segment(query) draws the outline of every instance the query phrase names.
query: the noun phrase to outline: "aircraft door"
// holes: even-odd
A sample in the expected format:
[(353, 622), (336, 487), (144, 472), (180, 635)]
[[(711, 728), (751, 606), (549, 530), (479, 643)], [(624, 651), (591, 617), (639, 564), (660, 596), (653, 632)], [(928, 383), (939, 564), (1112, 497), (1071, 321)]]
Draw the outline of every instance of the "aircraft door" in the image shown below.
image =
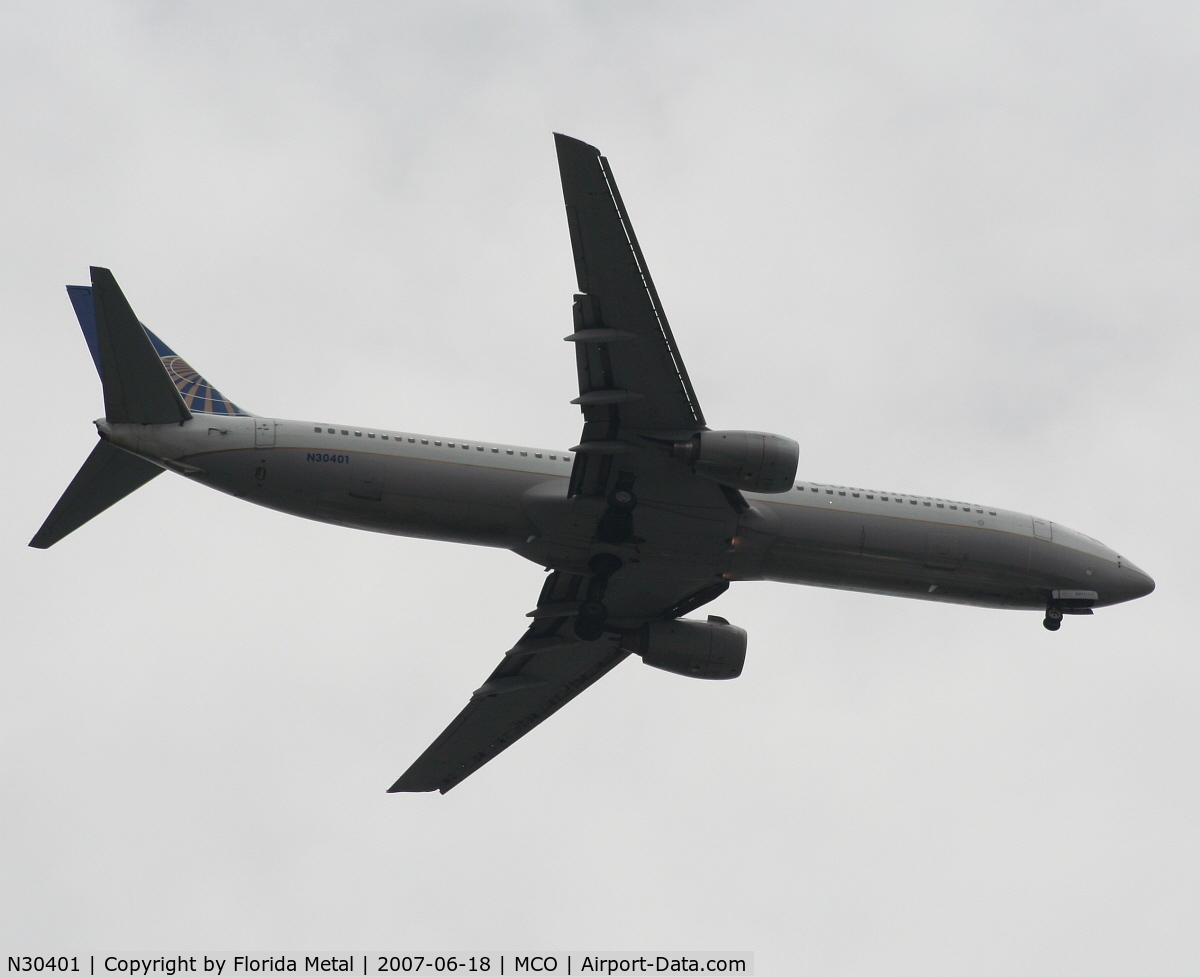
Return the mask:
[(267, 447), (275, 445), (276, 425), (276, 421), (271, 418), (256, 418), (255, 425), (255, 447)]

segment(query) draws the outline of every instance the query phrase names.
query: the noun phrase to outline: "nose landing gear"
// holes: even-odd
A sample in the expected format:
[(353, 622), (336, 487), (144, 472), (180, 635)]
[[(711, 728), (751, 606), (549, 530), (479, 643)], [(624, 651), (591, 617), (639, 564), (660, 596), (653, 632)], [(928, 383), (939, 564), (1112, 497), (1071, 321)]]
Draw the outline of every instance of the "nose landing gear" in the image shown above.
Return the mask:
[(1060, 590), (1052, 591), (1047, 601), (1043, 625), (1047, 630), (1056, 631), (1060, 628), (1064, 614), (1075, 615), (1092, 615), (1092, 605), (1098, 600), (1098, 595), (1095, 591), (1083, 590)]

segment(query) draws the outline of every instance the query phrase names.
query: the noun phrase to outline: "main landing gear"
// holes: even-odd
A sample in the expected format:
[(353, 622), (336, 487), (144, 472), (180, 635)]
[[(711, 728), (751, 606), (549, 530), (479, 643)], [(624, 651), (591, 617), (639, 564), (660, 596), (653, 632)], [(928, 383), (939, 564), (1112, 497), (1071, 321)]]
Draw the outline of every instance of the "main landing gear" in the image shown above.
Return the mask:
[(1052, 607), (1048, 607), (1043, 622), (1043, 626), (1050, 631), (1058, 631), (1062, 624), (1063, 612), (1058, 608)]
[(589, 564), (592, 576), (587, 589), (586, 597), (581, 603), (576, 616), (573, 632), (583, 641), (598, 640), (605, 633), (605, 623), (608, 616), (607, 609), (602, 601), (609, 579), (622, 565), (621, 559), (612, 553), (599, 553), (592, 557)]

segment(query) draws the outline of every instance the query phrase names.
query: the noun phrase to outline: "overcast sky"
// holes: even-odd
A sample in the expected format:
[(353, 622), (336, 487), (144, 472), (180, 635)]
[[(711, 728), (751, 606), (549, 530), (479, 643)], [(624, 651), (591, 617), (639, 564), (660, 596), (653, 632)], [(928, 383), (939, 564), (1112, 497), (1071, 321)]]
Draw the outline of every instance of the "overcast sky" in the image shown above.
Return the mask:
[[(1196, 446), (1200, 231), (1200, 11), (1185, 2), (515, 2), (142, 2), (7, 0), (0, 40), (0, 240), (6, 440), (0, 724), (0, 952), (747, 950), (763, 975), (1194, 975), (1200, 967)], [(569, 321), (574, 278), (551, 137), (555, 129), (597, 144), (610, 159), (710, 425), (778, 431), (801, 442), (801, 478), (973, 500), (1035, 513), (1100, 538), (1157, 578), (1154, 595), (1044, 632), (1039, 616), (748, 582), (709, 608), (750, 631), (746, 673), (734, 683), (693, 682), (630, 661), (448, 795), (385, 795), (521, 632), (542, 572), (510, 553), (357, 533), (258, 509), (166, 474), (47, 552), (24, 547), (93, 445), (101, 391), (62, 286), (88, 282), (88, 264), (111, 266), (140, 318), (238, 404), (263, 414), (567, 448), (580, 432)]]

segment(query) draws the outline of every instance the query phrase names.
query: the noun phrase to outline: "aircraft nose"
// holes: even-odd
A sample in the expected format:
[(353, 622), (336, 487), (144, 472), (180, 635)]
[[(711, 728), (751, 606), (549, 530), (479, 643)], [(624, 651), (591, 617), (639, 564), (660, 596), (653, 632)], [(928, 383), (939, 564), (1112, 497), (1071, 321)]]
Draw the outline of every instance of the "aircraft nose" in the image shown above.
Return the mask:
[(1155, 588), (1155, 582), (1150, 576), (1142, 571), (1132, 567), (1122, 567), (1122, 569), (1132, 576), (1133, 580), (1132, 584), (1130, 585), (1132, 593), (1128, 599), (1136, 599), (1150, 594)]
[(1121, 562), (1109, 575), (1105, 589), (1107, 599), (1103, 603), (1118, 603), (1138, 599), (1151, 593), (1155, 588), (1155, 582), (1149, 575), (1125, 561)]

